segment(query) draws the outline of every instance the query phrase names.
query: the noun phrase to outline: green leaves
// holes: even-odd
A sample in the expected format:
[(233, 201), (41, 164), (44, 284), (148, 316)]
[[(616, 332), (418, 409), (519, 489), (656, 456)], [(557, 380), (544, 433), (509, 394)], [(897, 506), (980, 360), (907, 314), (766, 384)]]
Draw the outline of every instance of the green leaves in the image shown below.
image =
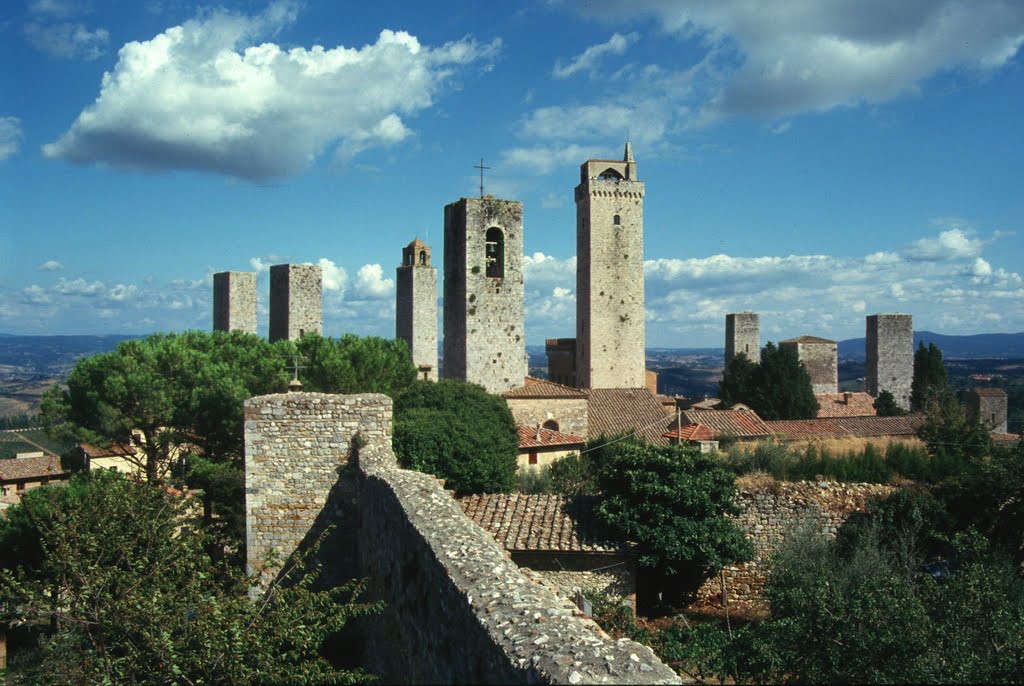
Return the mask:
[(808, 373), (793, 349), (775, 346), (771, 341), (761, 351), (760, 365), (750, 361), (743, 354), (733, 358), (726, 369), (719, 387), (719, 397), (729, 405), (740, 403), (748, 405), (765, 420), (814, 418), (819, 408)]

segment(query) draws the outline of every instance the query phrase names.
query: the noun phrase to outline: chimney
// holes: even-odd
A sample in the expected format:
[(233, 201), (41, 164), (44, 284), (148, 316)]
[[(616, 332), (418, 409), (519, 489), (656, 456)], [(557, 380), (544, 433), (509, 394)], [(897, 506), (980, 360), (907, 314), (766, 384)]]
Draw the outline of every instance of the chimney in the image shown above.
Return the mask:
[(844, 396), (843, 400), (844, 404), (848, 405), (852, 397), (852, 392), (844, 392), (843, 395)]

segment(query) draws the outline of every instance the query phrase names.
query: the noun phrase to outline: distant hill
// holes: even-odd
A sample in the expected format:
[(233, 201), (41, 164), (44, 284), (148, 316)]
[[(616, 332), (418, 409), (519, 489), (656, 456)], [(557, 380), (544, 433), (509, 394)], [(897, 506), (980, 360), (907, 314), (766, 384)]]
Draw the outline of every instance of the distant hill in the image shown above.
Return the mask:
[(137, 336), (116, 334), (108, 335), (27, 336), (12, 335), (0, 333), (0, 366), (14, 367), (17, 373), (59, 377), (67, 372), (79, 358), (111, 350), (120, 342)]
[[(991, 359), (995, 358), (1018, 359), (1024, 358), (1024, 332), (1007, 334), (944, 335), (926, 331), (914, 331), (914, 349), (922, 342), (926, 345), (933, 343), (942, 350), (944, 359)], [(838, 342), (838, 356), (853, 359), (865, 359), (865, 338), (856, 338)]]

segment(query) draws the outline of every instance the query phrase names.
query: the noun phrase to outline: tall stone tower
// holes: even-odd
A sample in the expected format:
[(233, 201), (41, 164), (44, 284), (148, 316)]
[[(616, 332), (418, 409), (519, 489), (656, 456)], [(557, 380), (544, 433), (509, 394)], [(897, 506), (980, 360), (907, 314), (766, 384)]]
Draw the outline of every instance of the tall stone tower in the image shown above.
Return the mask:
[(779, 342), (779, 348), (789, 348), (794, 350), (799, 360), (804, 366), (809, 374), (814, 395), (838, 393), (838, 345), (836, 341), (813, 336), (806, 335)]
[(725, 365), (727, 366), (737, 354), (743, 354), (753, 363), (760, 364), (759, 314), (751, 312), (726, 314), (725, 353)]
[(397, 295), (396, 310), (396, 336), (408, 343), (413, 363), (419, 370), (420, 377), (436, 382), (438, 375), (437, 318), (437, 270), (431, 266), (430, 255), (432, 250), (417, 238), (402, 250), (402, 264), (396, 270)]
[(523, 241), (522, 203), (489, 197), (463, 199), (445, 206), (444, 269), (444, 376), (479, 384), (494, 394), (522, 385), (528, 372), (525, 344), (523, 298), (524, 290), (522, 263)]
[(913, 371), (914, 354), (912, 316), (908, 314), (875, 314), (866, 317), (865, 354), (866, 361), (865, 374), (865, 390), (871, 395), (876, 397), (883, 391), (887, 390), (893, 395), (898, 405), (905, 410), (909, 410)]
[(575, 191), (577, 214), (577, 288), (576, 337), (577, 385), (581, 388), (639, 388), (645, 386), (645, 338), (643, 250), (643, 211), (644, 183), (638, 180), (637, 169), (630, 144), (626, 142), (623, 160), (589, 160), (581, 166), (581, 180)]
[(253, 272), (220, 272), (213, 275), (213, 330), (218, 331), (232, 331), (236, 330), (254, 334), (257, 332), (257, 304), (256, 289), (257, 275)]
[(322, 335), (322, 275), (320, 266), (308, 264), (283, 264), (270, 266), (270, 277), (269, 341), (273, 342), (281, 339), (296, 340), (305, 333), (312, 332)]

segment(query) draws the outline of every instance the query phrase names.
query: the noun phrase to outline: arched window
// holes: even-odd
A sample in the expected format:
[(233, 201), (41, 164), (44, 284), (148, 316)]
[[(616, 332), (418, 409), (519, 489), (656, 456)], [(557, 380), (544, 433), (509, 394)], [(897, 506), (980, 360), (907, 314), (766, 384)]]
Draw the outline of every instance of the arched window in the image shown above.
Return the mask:
[(598, 178), (602, 180), (622, 180), (622, 176), (619, 172), (612, 168), (608, 168), (599, 174)]
[(620, 226), (621, 222), (621, 218), (619, 214), (615, 214), (613, 217), (613, 222), (614, 226)]
[(426, 265), (426, 252), (424, 251), (420, 251), (419, 256), (419, 261), (420, 265)]
[(559, 425), (557, 421), (552, 419), (545, 421), (542, 425), (544, 429), (555, 431), (559, 431)]
[(412, 252), (407, 252), (405, 256), (407, 265), (413, 265), (414, 263), (414, 258)]
[(486, 276), (494, 278), (504, 278), (504, 238), (501, 230), (495, 226), (487, 230), (485, 237), (485, 246)]

